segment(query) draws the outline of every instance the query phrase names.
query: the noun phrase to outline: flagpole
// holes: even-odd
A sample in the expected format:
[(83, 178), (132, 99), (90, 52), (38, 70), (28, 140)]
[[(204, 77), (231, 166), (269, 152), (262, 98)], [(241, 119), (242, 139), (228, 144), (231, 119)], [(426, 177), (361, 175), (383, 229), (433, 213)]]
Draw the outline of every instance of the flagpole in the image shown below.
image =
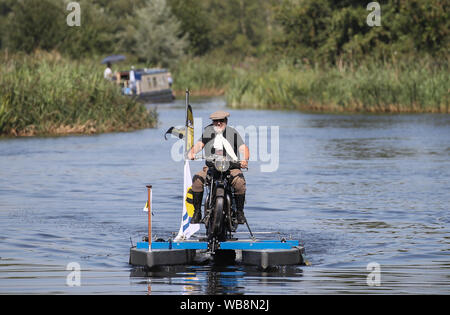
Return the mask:
[(151, 193), (152, 185), (147, 185), (148, 193), (148, 238), (149, 252), (151, 251), (152, 237), (152, 231), (151, 212)]
[(188, 128), (189, 127), (188, 120), (188, 113), (189, 95), (189, 90), (187, 87), (186, 92), (185, 111), (185, 147), (184, 151), (185, 162), (188, 158), (188, 151), (190, 148), (188, 150), (187, 144), (188, 146), (188, 139), (189, 135)]

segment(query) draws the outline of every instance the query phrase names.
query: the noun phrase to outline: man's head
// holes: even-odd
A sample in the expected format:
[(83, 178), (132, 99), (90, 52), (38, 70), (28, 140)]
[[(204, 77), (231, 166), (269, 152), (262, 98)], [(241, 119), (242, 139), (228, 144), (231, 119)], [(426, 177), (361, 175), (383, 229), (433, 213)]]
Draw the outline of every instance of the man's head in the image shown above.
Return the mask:
[(217, 133), (222, 133), (225, 129), (226, 128), (228, 119), (226, 118), (230, 116), (231, 115), (227, 112), (223, 111), (219, 111), (215, 112), (210, 115), (210, 119), (212, 119), (213, 123), (214, 131)]

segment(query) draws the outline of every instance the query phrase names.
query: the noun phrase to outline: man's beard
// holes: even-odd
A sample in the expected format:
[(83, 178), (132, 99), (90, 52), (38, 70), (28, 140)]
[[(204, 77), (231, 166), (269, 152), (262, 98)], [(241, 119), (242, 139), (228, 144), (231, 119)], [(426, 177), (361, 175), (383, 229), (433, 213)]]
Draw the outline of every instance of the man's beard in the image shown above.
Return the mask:
[(214, 130), (216, 134), (220, 134), (223, 133), (224, 129), (225, 131), (226, 126), (223, 126), (222, 128), (218, 126), (213, 126)]

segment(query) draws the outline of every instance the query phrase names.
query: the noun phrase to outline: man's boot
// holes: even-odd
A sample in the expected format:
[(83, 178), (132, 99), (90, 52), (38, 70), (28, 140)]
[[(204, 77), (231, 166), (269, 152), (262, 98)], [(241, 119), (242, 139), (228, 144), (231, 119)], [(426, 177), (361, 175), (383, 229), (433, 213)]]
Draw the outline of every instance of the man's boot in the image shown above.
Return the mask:
[(244, 224), (246, 223), (246, 219), (244, 215), (244, 211), (245, 195), (235, 195), (236, 209), (237, 214), (237, 218), (238, 224)]
[(190, 223), (192, 224), (196, 224), (201, 223), (202, 217), (201, 209), (203, 197), (203, 192), (192, 192), (193, 197), (194, 213), (192, 218), (191, 219)]

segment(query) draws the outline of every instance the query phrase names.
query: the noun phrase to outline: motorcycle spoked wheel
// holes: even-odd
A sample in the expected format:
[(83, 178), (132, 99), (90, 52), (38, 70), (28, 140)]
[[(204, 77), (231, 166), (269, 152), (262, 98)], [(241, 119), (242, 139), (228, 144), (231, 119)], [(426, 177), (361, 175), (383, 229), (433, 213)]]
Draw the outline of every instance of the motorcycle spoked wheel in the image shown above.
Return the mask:
[(214, 238), (219, 241), (225, 240), (225, 234), (224, 232), (225, 228), (223, 220), (224, 213), (223, 213), (225, 205), (225, 201), (223, 197), (216, 197), (215, 203), (211, 213), (210, 212), (210, 217), (208, 223), (207, 236), (208, 234), (208, 240), (212, 240)]
[(231, 198), (227, 196), (227, 205), (226, 209), (227, 215), (226, 223), (227, 225), (227, 229), (230, 233), (230, 237), (231, 237), (231, 233), (236, 231), (238, 226), (238, 225), (234, 208), (233, 210), (232, 207), (232, 203)]

